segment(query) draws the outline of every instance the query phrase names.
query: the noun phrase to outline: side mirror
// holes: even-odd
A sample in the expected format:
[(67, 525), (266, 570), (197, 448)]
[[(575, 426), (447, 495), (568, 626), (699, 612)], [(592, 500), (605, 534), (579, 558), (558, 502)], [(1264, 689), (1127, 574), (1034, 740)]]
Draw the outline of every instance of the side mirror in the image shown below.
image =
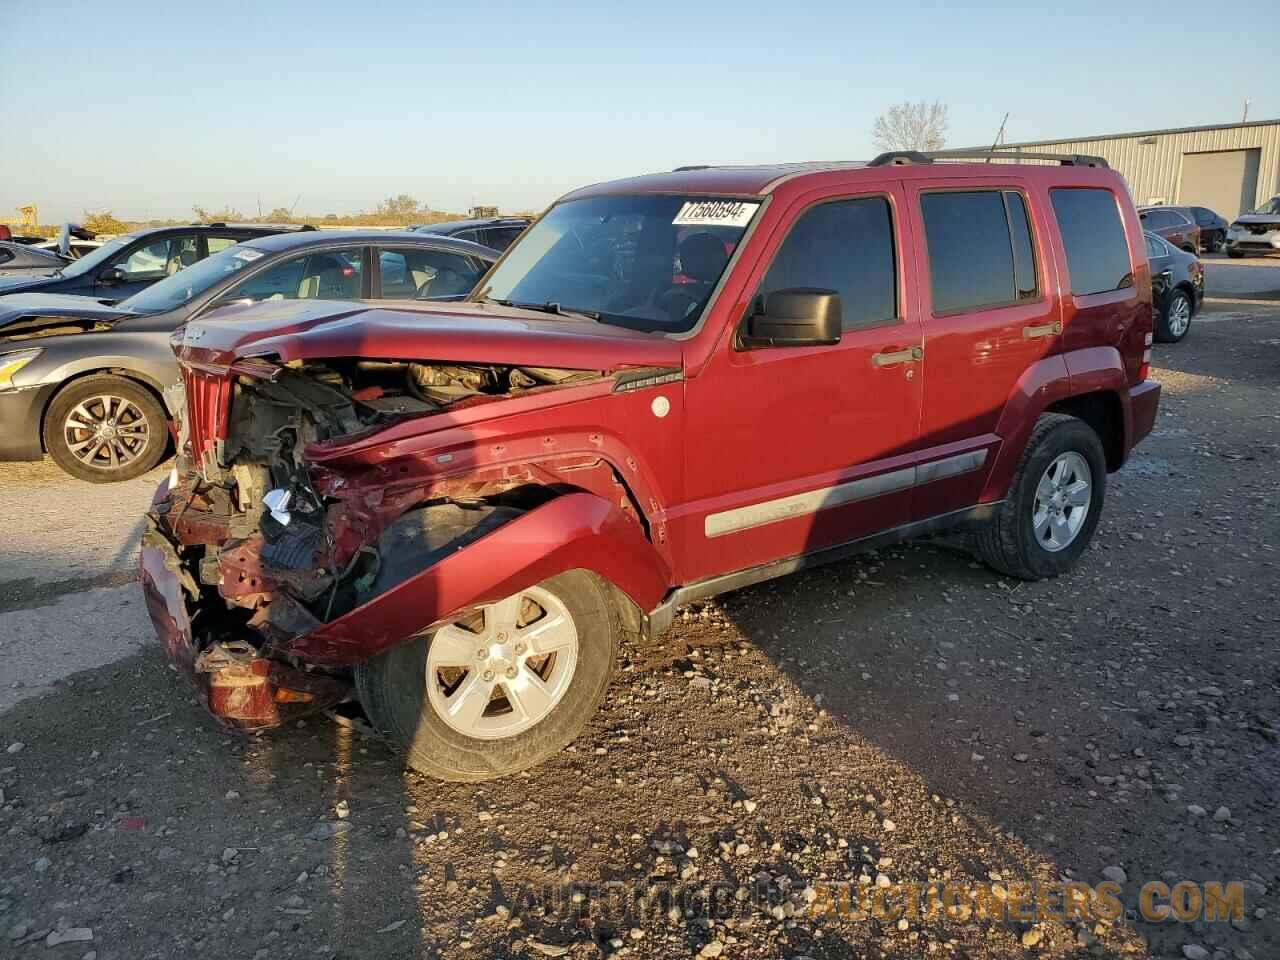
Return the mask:
[(97, 282), (105, 286), (115, 286), (124, 283), (127, 279), (127, 275), (123, 269), (117, 265), (106, 269), (98, 275)]
[(832, 345), (840, 342), (842, 322), (840, 298), (836, 291), (824, 289), (794, 288), (776, 291), (768, 295), (762, 313), (758, 312), (747, 318), (738, 340), (742, 348)]

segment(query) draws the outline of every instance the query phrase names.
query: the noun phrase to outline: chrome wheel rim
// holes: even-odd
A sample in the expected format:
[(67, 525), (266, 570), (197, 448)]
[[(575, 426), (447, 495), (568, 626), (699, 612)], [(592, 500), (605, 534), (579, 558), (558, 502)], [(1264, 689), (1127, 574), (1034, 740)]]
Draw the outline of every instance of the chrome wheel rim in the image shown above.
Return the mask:
[(1032, 513), (1033, 532), (1040, 546), (1050, 552), (1057, 552), (1067, 547), (1076, 539), (1088, 515), (1092, 497), (1092, 474), (1088, 463), (1082, 455), (1072, 450), (1061, 454), (1049, 464), (1037, 485)]
[(1187, 296), (1176, 296), (1170, 306), (1168, 322), (1170, 333), (1176, 337), (1182, 336), (1188, 327), (1191, 319), (1191, 306)]
[(474, 615), (438, 629), (431, 637), (427, 651), (426, 678), (428, 700), (438, 717), (450, 728), (466, 736), (479, 739), (499, 739), (519, 735), (547, 718), (563, 698), (575, 674), (579, 643), (577, 627), (567, 608), (554, 594), (540, 587), (530, 587), (495, 603), (482, 606)]
[(63, 427), (65, 446), (77, 460), (89, 467), (102, 470), (115, 470), (129, 465), (143, 454), (150, 441), (150, 425), (144, 413), (129, 399), (113, 395), (102, 395), (87, 398), (75, 406), (66, 417)]

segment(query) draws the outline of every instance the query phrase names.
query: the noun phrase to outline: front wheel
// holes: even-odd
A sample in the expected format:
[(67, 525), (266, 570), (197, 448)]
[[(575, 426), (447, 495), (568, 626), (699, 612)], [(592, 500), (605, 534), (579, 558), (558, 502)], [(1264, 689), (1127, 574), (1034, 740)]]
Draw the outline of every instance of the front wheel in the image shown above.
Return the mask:
[(139, 476), (156, 466), (165, 454), (169, 440), (164, 409), (150, 391), (136, 382), (116, 375), (96, 375), (72, 382), (55, 396), (45, 414), (43, 436), (46, 451), (65, 472), (81, 480), (98, 483), (123, 481)]
[(1106, 470), (1103, 448), (1097, 434), (1086, 422), (1063, 414), (1044, 414), (1038, 419), (1008, 492), (991, 522), (975, 535), (978, 557), (1000, 572), (1029, 581), (1055, 577), (1070, 569), (1087, 547), (1096, 529), (1105, 496)]
[(1183, 289), (1175, 289), (1170, 295), (1162, 311), (1158, 313), (1156, 320), (1155, 341), (1166, 343), (1175, 343), (1181, 341), (1188, 333), (1194, 309), (1190, 296)]
[(573, 570), (481, 607), (461, 619), (377, 656), (355, 670), (358, 694), (373, 723), (406, 752), (409, 765), (423, 774), (447, 781), (474, 782), (506, 776), (533, 766), (560, 750), (581, 733), (598, 708), (613, 670), (620, 632), (608, 590), (595, 575)]

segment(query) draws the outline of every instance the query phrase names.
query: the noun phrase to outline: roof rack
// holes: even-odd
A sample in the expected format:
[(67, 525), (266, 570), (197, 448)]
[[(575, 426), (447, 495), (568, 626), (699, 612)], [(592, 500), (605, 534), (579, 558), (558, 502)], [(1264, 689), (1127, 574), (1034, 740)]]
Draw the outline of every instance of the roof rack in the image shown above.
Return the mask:
[(282, 231), (313, 231), (318, 228), (311, 224), (291, 224), (257, 223), (251, 222), (243, 223), (220, 221), (206, 223), (198, 222), (192, 222), (192, 226), (223, 229), (228, 228), (242, 229), (251, 228), (265, 228), (278, 229)]
[(685, 165), (674, 168), (672, 172), (686, 172), (703, 170), (712, 168), (712, 165), (706, 164), (694, 164), (692, 165)]
[(1052, 153), (974, 149), (924, 152), (916, 151), (892, 151), (883, 153), (869, 162), (868, 166), (930, 164), (937, 160), (984, 159), (987, 163), (994, 159), (1017, 161), (1022, 160), (1040, 160), (1055, 161), (1064, 166), (1082, 166), (1109, 169), (1109, 165), (1103, 157), (1081, 154), (1060, 154)]

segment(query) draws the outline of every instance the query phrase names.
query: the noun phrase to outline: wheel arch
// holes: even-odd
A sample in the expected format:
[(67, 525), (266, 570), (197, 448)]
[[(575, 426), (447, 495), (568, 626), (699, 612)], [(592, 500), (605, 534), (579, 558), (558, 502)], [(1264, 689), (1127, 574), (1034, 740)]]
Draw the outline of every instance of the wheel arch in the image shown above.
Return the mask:
[(628, 599), (617, 611), (623, 627), (631, 630), (640, 624), (638, 611), (652, 609), (672, 586), (670, 568), (634, 519), (600, 496), (585, 492), (566, 492), (509, 520), (337, 618), (289, 642), (287, 652), (310, 662), (334, 665), (356, 664), (410, 639), (466, 609), (504, 597), (521, 588), (571, 570), (584, 570), (602, 579), (611, 593)]
[(1066, 414), (1081, 420), (1090, 426), (1098, 436), (1103, 448), (1108, 472), (1115, 472), (1123, 464), (1125, 456), (1125, 436), (1123, 407), (1118, 393), (1111, 390), (1098, 390), (1092, 392), (1070, 396), (1051, 404), (1044, 412)]

